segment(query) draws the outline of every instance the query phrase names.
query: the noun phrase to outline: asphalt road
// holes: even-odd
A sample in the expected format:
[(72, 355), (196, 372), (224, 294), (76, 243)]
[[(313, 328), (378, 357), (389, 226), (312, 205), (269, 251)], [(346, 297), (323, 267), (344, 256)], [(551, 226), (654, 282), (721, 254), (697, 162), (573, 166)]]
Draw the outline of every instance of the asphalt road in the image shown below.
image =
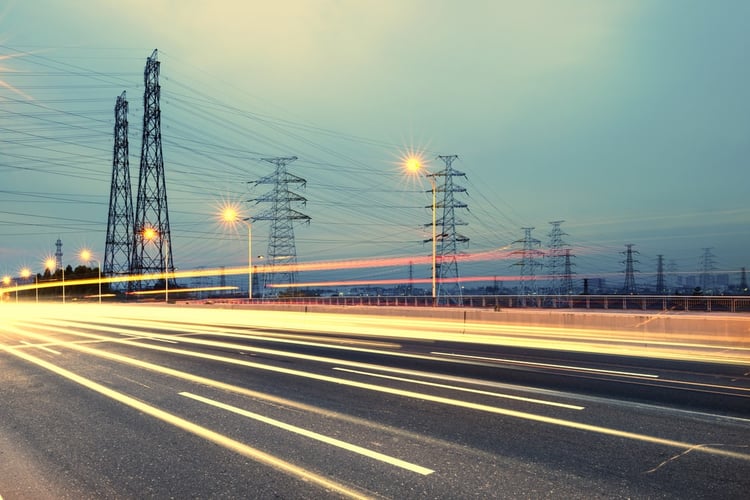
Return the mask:
[(565, 351), (559, 343), (524, 345), (522, 332), (513, 345), (444, 336), (428, 322), (378, 323), (345, 316), (316, 321), (286, 313), (269, 313), (256, 322), (259, 312), (194, 311), (186, 308), (113, 308), (76, 305), (63, 308), (12, 309), (3, 304), (0, 339), (0, 495), (3, 499), (116, 498), (667, 498), (746, 498), (750, 489), (750, 378), (748, 365), (640, 356)]

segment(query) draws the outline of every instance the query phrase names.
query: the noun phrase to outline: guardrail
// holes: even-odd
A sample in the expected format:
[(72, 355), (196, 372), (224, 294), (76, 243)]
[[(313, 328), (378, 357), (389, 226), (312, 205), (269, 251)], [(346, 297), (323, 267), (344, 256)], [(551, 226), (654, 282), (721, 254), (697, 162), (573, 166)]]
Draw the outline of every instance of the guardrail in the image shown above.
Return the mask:
[[(558, 296), (525, 295), (478, 295), (474, 296), (444, 296), (434, 301), (430, 296), (342, 296), (320, 297), (290, 297), (253, 299), (257, 303), (306, 304), (329, 305), (440, 307), (500, 308), (535, 308), (558, 309), (666, 311), (727, 312), (750, 312), (750, 296), (679, 296), (657, 295), (565, 295)], [(222, 299), (213, 302), (224, 302)]]

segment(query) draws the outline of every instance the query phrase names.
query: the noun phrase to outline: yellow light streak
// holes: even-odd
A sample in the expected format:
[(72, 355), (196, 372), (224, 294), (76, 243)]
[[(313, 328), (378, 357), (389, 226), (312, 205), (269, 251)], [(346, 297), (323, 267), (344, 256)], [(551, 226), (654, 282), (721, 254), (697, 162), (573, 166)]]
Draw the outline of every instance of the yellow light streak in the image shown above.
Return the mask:
[[(217, 286), (213, 287), (204, 287), (182, 288), (173, 288), (169, 290), (169, 294), (178, 293), (188, 293), (206, 291), (230, 291), (237, 290), (238, 286)], [(156, 295), (154, 294), (163, 295), (165, 290), (146, 290), (144, 291), (138, 291), (128, 292), (129, 295)]]
[[(698, 452), (741, 460), (750, 461), (750, 454), (741, 453), (710, 446), (700, 446), (695, 443), (689, 443), (642, 434), (531, 413), (492, 406), (406, 390), (383, 386), (276, 366), (221, 356), (162, 346), (146, 344), (126, 339), (104, 339), (102, 339), (142, 348), (213, 361), (287, 375), (393, 395), (495, 414), (572, 429), (682, 449), (694, 448)], [(77, 335), (89, 337), (89, 334), (70, 332)]]
[(362, 447), (327, 436), (292, 425), (252, 412), (207, 398), (187, 392), (180, 392), (181, 395), (236, 414), (271, 425), (275, 427), (355, 453), (401, 468), (423, 475), (428, 475), (434, 473), (434, 470), (414, 464)]
[(42, 359), (9, 347), (4, 347), (4, 351), (27, 361), (111, 399), (188, 432), (256, 461), (270, 466), (287, 474), (317, 485), (329, 491), (335, 492), (347, 497), (364, 499), (368, 497), (362, 493), (310, 471), (221, 434), (136, 399), (123, 393), (108, 388), (102, 385)]
[[(270, 402), (278, 406), (292, 408), (297, 410), (311, 413), (361, 426), (373, 428), (382, 432), (397, 435), (404, 438), (416, 441), (428, 441), (437, 446), (453, 448), (454, 444), (450, 442), (428, 437), (368, 420), (310, 405), (266, 393), (256, 391), (185, 372), (154, 364), (137, 359), (86, 346), (82, 344), (97, 343), (112, 339), (103, 336), (101, 340), (89, 340), (69, 342), (62, 342), (47, 336), (25, 331), (10, 327), (13, 332), (45, 341), (49, 345), (63, 346), (67, 348), (98, 357), (129, 365), (194, 383), (241, 395), (250, 398)], [(62, 333), (76, 334), (74, 330), (56, 329)]]
[(483, 395), (532, 403), (557, 407), (576, 410), (584, 410), (582, 406), (573, 405), (518, 396), (487, 391), (430, 382), (386, 375), (349, 369), (334, 366), (333, 370), (392, 380), (401, 381), (419, 385), (423, 385)]
[(434, 355), (465, 359), (472, 359), (520, 365), (535, 366), (585, 372), (591, 372), (600, 374), (645, 378), (659, 378), (659, 376), (654, 374), (648, 374), (601, 369), (568, 365), (564, 365), (545, 363), (524, 361), (509, 359), (478, 356), (441, 352), (430, 352)]

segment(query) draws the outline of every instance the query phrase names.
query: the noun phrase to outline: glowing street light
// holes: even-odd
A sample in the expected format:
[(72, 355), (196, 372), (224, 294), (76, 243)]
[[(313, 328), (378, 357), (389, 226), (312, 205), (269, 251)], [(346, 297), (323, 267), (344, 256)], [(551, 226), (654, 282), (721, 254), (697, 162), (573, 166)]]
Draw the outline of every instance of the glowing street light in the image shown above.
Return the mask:
[[(20, 272), (21, 277), (27, 279), (29, 278), (31, 274), (31, 270), (27, 268), (23, 268)], [(35, 301), (38, 305), (38, 275), (34, 273), (35, 283)]]
[(231, 206), (228, 206), (223, 209), (220, 215), (223, 222), (229, 224), (242, 223), (246, 225), (248, 229), (248, 298), (252, 303), (252, 288), (253, 290), (252, 281), (252, 276), (253, 272), (252, 267), (252, 224), (249, 222), (250, 218), (241, 218), (237, 209)]
[[(168, 302), (168, 298), (169, 290), (168, 286), (169, 274), (169, 241), (164, 246), (164, 266), (165, 288), (165, 302), (169, 303)], [(142, 232), (142, 236), (145, 241), (154, 241), (159, 235), (158, 231), (152, 227), (149, 226), (144, 228)]]
[(82, 249), (79, 254), (81, 260), (88, 264), (92, 261), (96, 262), (98, 267), (98, 301), (100, 305), (102, 301), (102, 290), (101, 283), (102, 285), (101, 272), (101, 263), (97, 259), (93, 258), (92, 252), (87, 249)]
[[(7, 275), (3, 277), (3, 283), (6, 287), (10, 286), (12, 280), (11, 277)], [(13, 283), (16, 287), (15, 294), (15, 299), (16, 303), (18, 302), (18, 298), (17, 283)]]
[(408, 173), (417, 175), (421, 173), (426, 178), (430, 181), (432, 190), (432, 277), (432, 296), (434, 305), (436, 297), (436, 193), (437, 189), (434, 176), (425, 168), (421, 158), (413, 155), (405, 159), (404, 165)]

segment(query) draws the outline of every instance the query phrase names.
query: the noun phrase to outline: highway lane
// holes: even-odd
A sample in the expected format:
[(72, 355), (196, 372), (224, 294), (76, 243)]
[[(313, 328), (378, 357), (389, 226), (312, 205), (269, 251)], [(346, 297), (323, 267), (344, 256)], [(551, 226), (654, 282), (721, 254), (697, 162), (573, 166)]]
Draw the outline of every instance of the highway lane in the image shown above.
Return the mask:
[(750, 425), (739, 404), (730, 417), (721, 406), (693, 411), (680, 402), (637, 401), (586, 389), (586, 384), (549, 385), (523, 382), (537, 373), (551, 379), (583, 367), (583, 380), (613, 378), (613, 387), (665, 376), (696, 382), (710, 378), (732, 401), (741, 400), (748, 386), (740, 365), (702, 364), (703, 372), (678, 369), (673, 364), (658, 372), (656, 360), (646, 373), (641, 362), (612, 366), (602, 359), (562, 360), (555, 349), (543, 363), (539, 351), (498, 355), (498, 346), (380, 336), (352, 320), (350, 336), (342, 336), (343, 325), (315, 334), (283, 331), (288, 318), (280, 315), (277, 329), (259, 328), (250, 320), (238, 322), (218, 312), (192, 320), (185, 313), (164, 323), (162, 314), (133, 315), (121, 309), (102, 313), (83, 309), (58, 311), (53, 315), (5, 314), (0, 335), (1, 459), (0, 464), (0, 494), (5, 498), (113, 497), (122, 498), (208, 497), (307, 498), (363, 496), (392, 498), (567, 497), (743, 498), (750, 485)]

